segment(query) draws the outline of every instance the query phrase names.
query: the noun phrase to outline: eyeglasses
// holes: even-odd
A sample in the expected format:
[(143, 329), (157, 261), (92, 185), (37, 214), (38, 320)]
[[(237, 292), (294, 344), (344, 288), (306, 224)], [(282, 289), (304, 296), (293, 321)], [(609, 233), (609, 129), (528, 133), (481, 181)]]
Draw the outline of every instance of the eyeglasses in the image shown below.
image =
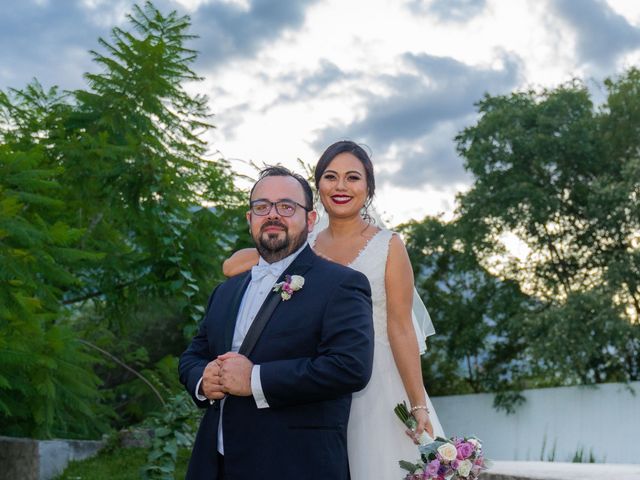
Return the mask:
[(251, 211), (258, 216), (265, 216), (270, 213), (274, 205), (278, 214), (283, 217), (290, 217), (294, 215), (298, 206), (302, 208), (306, 211), (311, 211), (308, 208), (292, 200), (282, 200), (274, 202), (262, 199), (258, 199), (250, 203)]

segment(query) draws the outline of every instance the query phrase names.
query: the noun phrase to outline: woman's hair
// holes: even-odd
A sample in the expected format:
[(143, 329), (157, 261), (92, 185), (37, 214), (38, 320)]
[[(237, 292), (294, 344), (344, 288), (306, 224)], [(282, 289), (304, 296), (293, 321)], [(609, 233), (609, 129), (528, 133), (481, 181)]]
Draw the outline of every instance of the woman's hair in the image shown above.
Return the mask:
[(367, 210), (372, 201), (375, 191), (375, 181), (373, 165), (369, 156), (365, 150), (355, 142), (347, 140), (343, 140), (330, 145), (323, 153), (316, 164), (314, 177), (316, 188), (319, 192), (319, 185), (321, 178), (328, 166), (335, 157), (342, 153), (351, 153), (361, 162), (365, 170), (367, 187), (367, 201), (365, 202), (363, 216), (366, 219), (370, 219)]

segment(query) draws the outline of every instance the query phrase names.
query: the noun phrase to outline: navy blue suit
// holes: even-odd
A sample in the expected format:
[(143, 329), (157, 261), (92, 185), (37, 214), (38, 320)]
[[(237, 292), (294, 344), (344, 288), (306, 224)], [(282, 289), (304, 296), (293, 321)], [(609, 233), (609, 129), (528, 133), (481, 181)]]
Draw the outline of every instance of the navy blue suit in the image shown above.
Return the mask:
[[(284, 273), (304, 276), (304, 286), (284, 302), (276, 292), (270, 293), (263, 306), (271, 304), (273, 312), (268, 312), (268, 322), (248, 356), (253, 363), (261, 366), (261, 384), (270, 408), (258, 409), (253, 397), (226, 397), (223, 419), (225, 480), (275, 479), (335, 480), (348, 479), (346, 432), (352, 393), (365, 387), (371, 375), (373, 352), (373, 330), (370, 286), (365, 276), (359, 272), (318, 257), (308, 246), (302, 251)], [(208, 362), (229, 351), (241, 299), (250, 279), (250, 271), (229, 279), (214, 290), (198, 333), (179, 360), (180, 379), (199, 406), (207, 409), (198, 432), (187, 474), (187, 480), (217, 480), (217, 432), (220, 415), (219, 407), (195, 399), (194, 392)]]

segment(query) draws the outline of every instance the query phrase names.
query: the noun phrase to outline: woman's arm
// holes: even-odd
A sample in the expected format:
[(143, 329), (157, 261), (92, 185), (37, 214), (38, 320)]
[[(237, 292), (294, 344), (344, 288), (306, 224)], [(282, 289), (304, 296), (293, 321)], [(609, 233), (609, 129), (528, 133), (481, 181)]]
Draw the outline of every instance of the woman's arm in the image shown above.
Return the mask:
[(222, 269), (225, 276), (230, 277), (237, 275), (246, 271), (258, 263), (259, 255), (255, 248), (245, 248), (247, 249), (242, 249), (234, 253), (231, 257), (224, 261)]
[[(426, 405), (426, 401), (421, 369), (419, 347), (411, 315), (414, 279), (410, 261), (405, 247), (401, 239), (397, 235), (393, 235), (390, 243), (385, 276), (385, 286), (387, 297), (387, 329), (392, 353), (406, 392), (412, 407)], [(417, 438), (425, 428), (433, 438), (433, 429), (427, 411), (419, 408), (412, 413), (418, 423), (415, 433)]]

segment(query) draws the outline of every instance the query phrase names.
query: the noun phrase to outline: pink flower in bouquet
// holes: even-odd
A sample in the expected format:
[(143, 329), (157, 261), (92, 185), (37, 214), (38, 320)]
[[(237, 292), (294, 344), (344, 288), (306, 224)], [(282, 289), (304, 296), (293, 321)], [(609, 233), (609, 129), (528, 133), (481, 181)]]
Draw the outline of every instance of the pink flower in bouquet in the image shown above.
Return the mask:
[(456, 445), (457, 455), (457, 459), (459, 460), (463, 460), (469, 458), (472, 454), (474, 450), (473, 446), (470, 443), (466, 442), (462, 442)]
[(457, 470), (460, 463), (461, 462), (457, 459), (451, 461), (450, 466), (453, 470)]
[(467, 442), (470, 443), (477, 452), (480, 452), (482, 448), (481, 444), (477, 439), (473, 438), (469, 438)]

